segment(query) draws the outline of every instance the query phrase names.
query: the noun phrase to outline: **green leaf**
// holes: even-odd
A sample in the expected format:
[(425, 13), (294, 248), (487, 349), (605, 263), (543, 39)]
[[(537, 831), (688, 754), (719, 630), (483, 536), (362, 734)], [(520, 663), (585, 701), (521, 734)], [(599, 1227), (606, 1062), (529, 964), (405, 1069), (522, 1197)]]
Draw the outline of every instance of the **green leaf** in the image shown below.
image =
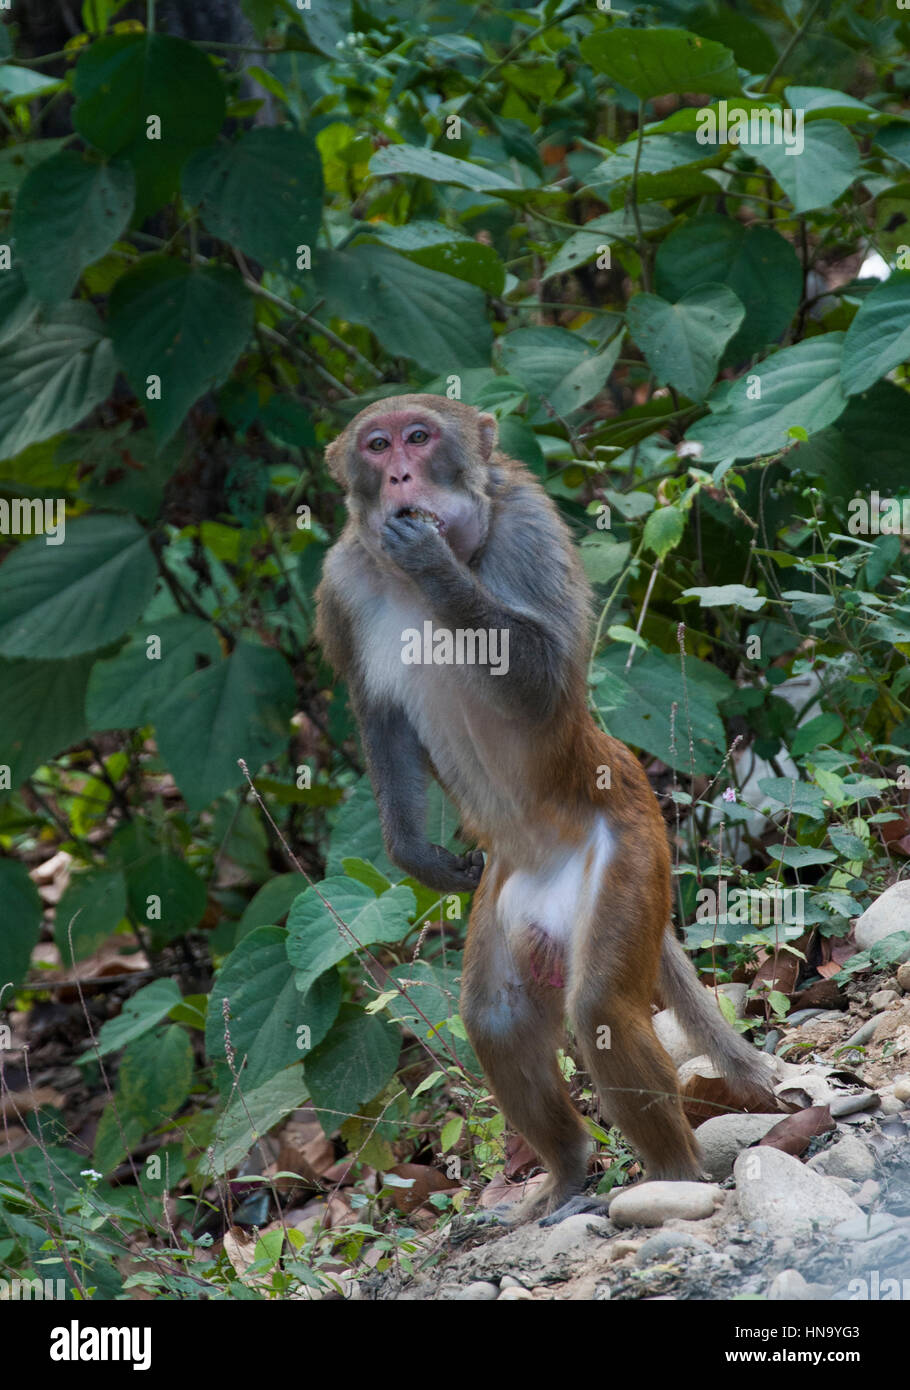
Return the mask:
[(758, 779), (758, 786), (763, 795), (778, 803), (781, 809), (789, 809), (796, 815), (807, 815), (816, 820), (823, 820), (825, 816), (824, 796), (821, 789), (813, 784), (795, 779), (776, 777), (766, 777)]
[(823, 745), (833, 743), (844, 731), (843, 721), (838, 715), (831, 713), (824, 713), (800, 725), (792, 741), (790, 748), (791, 757), (795, 758), (814, 751)]
[[(611, 679), (595, 686), (594, 696), (610, 733), (622, 740), (646, 751), (679, 769), (694, 767), (695, 773), (714, 773), (723, 761), (726, 740), (723, 723), (717, 709), (718, 695), (697, 677), (701, 664), (689, 656), (686, 664), (687, 686), (683, 697), (679, 659), (653, 649), (637, 655), (630, 669), (625, 671), (626, 651), (625, 647), (613, 647), (596, 660), (595, 671), (605, 671)], [(690, 764), (689, 732), (686, 721), (691, 720), (692, 752)], [(624, 696), (622, 705), (613, 703)], [(677, 707), (674, 720), (672, 715), (674, 703)]]
[(200, 206), (204, 224), (216, 236), (247, 253), (266, 268), (290, 275), (295, 274), (298, 244), (315, 245), (322, 213), (323, 181), (321, 160), (313, 139), (288, 126), (269, 126), (250, 129), (228, 146), (214, 146), (199, 151), (190, 159), (183, 173), (183, 195), (192, 204)]
[(512, 180), (482, 166), (432, 150), (403, 144), (390, 145), (375, 152), (370, 161), (370, 173), (377, 176), (411, 174), (438, 182), (458, 185), (478, 192), (521, 191), (520, 187)]
[(0, 152), (0, 193), (15, 194), (22, 184), (30, 171), (65, 147), (67, 140), (62, 139), (30, 140), (26, 143), (17, 143)]
[(255, 929), (238, 944), (217, 975), (210, 995), (206, 1024), (206, 1050), (211, 1057), (224, 1057), (226, 1048), (223, 1002), (227, 998), (230, 1016), (228, 1029), (238, 1069), (245, 1056), (248, 1062), (243, 1074), (247, 1086), (255, 1087), (306, 1055), (301, 1029), (308, 1028), (311, 1049), (321, 1042), (334, 1022), (340, 1005), (341, 991), (337, 972), (330, 970), (320, 977), (304, 995), (296, 987), (294, 970), (288, 959), (286, 930), (269, 926)]
[(130, 1043), (123, 1056), (118, 1074), (117, 1103), (121, 1113), (142, 1123), (143, 1131), (159, 1126), (174, 1118), (188, 1097), (193, 1077), (193, 1051), (190, 1036), (181, 1026), (173, 1024), (164, 1029), (144, 1035)]
[(262, 1137), (288, 1113), (302, 1105), (308, 1099), (302, 1064), (285, 1069), (260, 1086), (235, 1097), (217, 1124), (215, 1143), (199, 1164), (199, 1172), (211, 1175), (223, 1174), (238, 1165), (258, 1139)]
[(670, 93), (703, 93), (720, 96), (740, 95), (742, 90), (733, 53), (725, 46), (680, 28), (615, 28), (591, 35), (580, 42), (581, 55), (595, 70), (606, 74), (615, 82), (644, 100)]
[[(91, 730), (132, 729), (151, 722), (177, 684), (195, 671), (199, 654), (213, 661), (221, 661), (221, 651), (212, 626), (191, 615), (177, 614), (148, 623), (148, 632), (134, 632), (124, 647), (112, 658), (96, 662), (91, 671), (86, 700), (86, 711)], [(160, 657), (158, 646), (150, 640), (156, 638), (160, 640)]]
[(844, 390), (849, 396), (864, 391), (893, 369), (910, 358), (910, 271), (895, 272), (865, 297), (858, 312), (848, 328), (845, 339), (841, 375)]
[[(716, 462), (729, 458), (751, 458), (783, 449), (792, 442), (788, 433), (793, 425), (801, 425), (810, 436), (836, 420), (847, 404), (841, 389), (840, 374), (843, 334), (831, 331), (781, 350), (731, 386), (724, 399), (724, 409), (691, 425), (686, 434), (687, 440), (702, 443), (701, 461)], [(759, 399), (749, 399), (757, 376), (762, 393)]]
[(239, 942), (257, 927), (276, 925), (285, 917), (296, 897), (307, 889), (308, 883), (305, 877), (298, 873), (286, 873), (273, 878), (259, 889), (246, 908), (236, 928), (235, 943)]
[(462, 234), (457, 234), (440, 223), (418, 221), (401, 226), (371, 226), (369, 237), (399, 252), (418, 264), (435, 271), (468, 281), (490, 294), (502, 294), (505, 282), (505, 268), (494, 248)]
[[(199, 923), (205, 911), (207, 900), (206, 884), (182, 858), (156, 846), (154, 851), (131, 863), (127, 871), (128, 904), (134, 917), (149, 926), (156, 944), (172, 940), (189, 931)], [(149, 903), (149, 898), (160, 900)]]
[(556, 326), (517, 329), (500, 339), (502, 361), (507, 371), (525, 385), (560, 417), (565, 417), (584, 405), (603, 388), (619, 354), (622, 334), (617, 334), (606, 349), (597, 352), (577, 334)]
[[(354, 880), (331, 876), (318, 885), (318, 890), (309, 888), (295, 900), (288, 918), (287, 956), (297, 971), (297, 989), (307, 992), (322, 973), (356, 951), (359, 947), (378, 942), (397, 942), (407, 935), (416, 907), (414, 893), (400, 884), (377, 898), (371, 888)], [(325, 906), (324, 899), (334, 908), (334, 914)]]
[[(599, 245), (610, 244), (612, 238), (634, 240), (637, 235), (637, 228), (630, 209), (624, 208), (587, 221), (582, 230), (568, 237), (546, 268), (542, 280), (571, 272), (596, 257)], [(662, 204), (656, 202), (640, 205), (639, 210), (643, 233), (660, 230), (672, 221), (672, 216)]]
[(305, 1060), (305, 1073), (311, 1098), (327, 1135), (338, 1128), (345, 1118), (357, 1114), (360, 1106), (381, 1092), (394, 1075), (401, 1046), (401, 1033), (380, 1017), (369, 1016), (356, 1006), (348, 1004), (343, 1006), (329, 1036)]
[(852, 124), (860, 120), (879, 119), (882, 114), (874, 107), (843, 92), (831, 88), (806, 86), (789, 86), (784, 89), (785, 99), (793, 110), (802, 110), (806, 121), (815, 120), (823, 116), (836, 121)]
[(157, 570), (146, 534), (132, 518), (96, 514), (68, 523), (65, 546), (47, 546), (38, 538), (19, 546), (0, 568), (0, 654), (40, 658), (51, 653), (59, 659), (97, 649), (121, 636), (145, 607), (155, 587)]
[(480, 1069), (468, 1039), (446, 1027), (441, 1028), (447, 1045), (429, 1035), (428, 1024), (434, 1027), (441, 1026), (458, 1015), (461, 961), (450, 956), (447, 967), (420, 960), (396, 967), (391, 972), (391, 977), (407, 990), (407, 997), (396, 992), (386, 1006), (390, 1014), (409, 1030), (428, 1041), (433, 1050), (441, 1055), (453, 1049), (462, 1064), (470, 1070)]
[(53, 303), (69, 298), (84, 268), (102, 257), (127, 227), (135, 202), (135, 176), (129, 165), (101, 163), (69, 148), (38, 165), (27, 177), (16, 200), (12, 229), (25, 278), (33, 294), (40, 300)]
[(229, 658), (185, 678), (160, 708), (156, 720), (159, 748), (191, 810), (199, 811), (243, 779), (237, 760), (242, 757), (253, 774), (286, 746), (295, 697), (294, 681), (285, 659), (278, 651), (241, 639)]
[(661, 560), (677, 546), (684, 533), (685, 521), (683, 513), (676, 507), (670, 505), (656, 508), (649, 516), (644, 527), (644, 542), (646, 547)]
[(41, 762), (80, 741), (88, 731), (84, 714), (85, 692), (93, 657), (89, 656), (67, 661), (0, 661), (0, 706), (3, 716), (0, 726), (0, 763), (11, 767), (11, 786), (15, 790)]
[(767, 851), (773, 860), (777, 860), (790, 867), (798, 869), (812, 866), (832, 863), (836, 861), (838, 857), (834, 852), (816, 849), (807, 846), (774, 844), (767, 847)]
[(642, 293), (632, 298), (626, 308), (631, 335), (643, 352), (659, 384), (671, 384), (692, 400), (699, 400), (706, 395), (717, 374), (718, 365), (724, 349), (743, 321), (746, 310), (736, 294), (725, 285), (707, 283), (689, 291), (673, 304), (653, 294)]
[(378, 812), (369, 777), (365, 774), (355, 784), (351, 793), (338, 811), (330, 838), (326, 866), (327, 876), (343, 876), (343, 861), (351, 856), (366, 860), (390, 879), (401, 878), (401, 871), (394, 867), (386, 854)]
[[(118, 281), (110, 297), (109, 316), (111, 333), (116, 351), (135, 392), (144, 405), (159, 447), (168, 441), (180, 425), (191, 405), (206, 391), (218, 386), (226, 379), (251, 336), (254, 314), (253, 300), (237, 271), (223, 267), (193, 268), (168, 256), (150, 256)], [(160, 379), (160, 399), (148, 398), (149, 378)]]
[(126, 882), (120, 870), (91, 869), (72, 877), (57, 906), (55, 926), (55, 940), (65, 968), (69, 968), (74, 962), (90, 955), (109, 938), (126, 915), (127, 907)]
[(719, 607), (735, 605), (747, 611), (759, 611), (765, 604), (767, 600), (759, 594), (756, 589), (740, 584), (730, 584), (718, 586), (707, 586), (690, 588), (683, 590), (683, 597), (698, 597), (701, 608)]
[(81, 1060), (89, 1061), (99, 1054), (105, 1055), (118, 1050), (155, 1027), (181, 1000), (181, 994), (176, 982), (168, 978), (155, 980), (124, 1002), (120, 1015), (103, 1023), (98, 1033), (98, 1048), (90, 1047), (82, 1054)]
[(742, 361), (776, 343), (787, 328), (798, 307), (802, 292), (802, 268), (793, 247), (775, 231), (762, 227), (745, 227), (735, 219), (711, 213), (689, 219), (659, 245), (655, 263), (656, 291), (664, 298), (675, 302), (690, 291), (710, 283), (722, 283), (731, 289), (746, 309), (745, 320), (729, 346), (725, 357), (728, 362)]
[(411, 359), (432, 371), (456, 372), (467, 368), (488, 366), (492, 339), (483, 292), (474, 285), (416, 264), (386, 247), (367, 243), (342, 252), (319, 253), (316, 264), (317, 287), (337, 316), (368, 327), (388, 352)]
[(0, 275), (0, 346), (12, 340), (33, 320), (38, 308), (37, 302), (30, 293), (20, 269), (14, 263), (14, 267)]
[(110, 340), (102, 333), (100, 319), (91, 305), (83, 302), (67, 302), (40, 317), (0, 350), (0, 458), (12, 458), (30, 445), (77, 425), (94, 407), (106, 399), (113, 388), (117, 369)]
[(829, 120), (819, 120), (804, 127), (804, 148), (797, 154), (789, 154), (786, 145), (763, 142), (753, 144), (742, 141), (739, 148), (754, 158), (772, 173), (797, 213), (830, 207), (861, 173), (860, 155), (855, 139), (843, 126)]
[(0, 901), (2, 905), (2, 921), (0, 925), (0, 1007), (9, 1008), (12, 1002), (12, 995), (7, 991), (4, 996), (4, 986), (11, 983), (15, 987), (22, 983), (28, 971), (31, 953), (38, 940), (42, 922), (43, 908), (39, 894), (24, 865), (7, 858), (0, 858)]
[(832, 844), (839, 854), (848, 860), (863, 861), (871, 855), (871, 849), (859, 836), (835, 826), (831, 826), (828, 830), (828, 836)]

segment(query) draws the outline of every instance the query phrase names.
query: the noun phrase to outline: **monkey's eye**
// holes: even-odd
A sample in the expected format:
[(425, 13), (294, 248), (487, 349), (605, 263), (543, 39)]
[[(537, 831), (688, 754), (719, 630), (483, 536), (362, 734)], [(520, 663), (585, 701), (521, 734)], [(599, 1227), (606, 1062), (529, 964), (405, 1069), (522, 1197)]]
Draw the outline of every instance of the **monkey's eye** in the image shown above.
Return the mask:
[(379, 436), (370, 440), (367, 445), (368, 449), (373, 452), (381, 452), (389, 448), (389, 441), (383, 437)]
[(429, 440), (429, 433), (421, 427), (418, 427), (409, 434), (407, 440), (408, 443), (421, 445)]

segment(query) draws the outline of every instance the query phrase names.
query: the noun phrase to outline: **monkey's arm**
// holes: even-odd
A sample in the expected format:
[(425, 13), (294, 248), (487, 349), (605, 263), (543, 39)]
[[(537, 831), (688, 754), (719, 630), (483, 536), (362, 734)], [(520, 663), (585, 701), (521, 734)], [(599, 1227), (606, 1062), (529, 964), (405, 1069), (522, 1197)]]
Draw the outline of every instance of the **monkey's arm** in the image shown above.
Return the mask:
[(429, 887), (441, 892), (471, 892), (478, 886), (483, 866), (483, 855), (478, 851), (459, 858), (442, 847), (428, 842), (426, 832), (426, 790), (428, 774), (427, 756), (402, 707), (369, 705), (360, 694), (354, 693), (354, 702), (371, 780), (378, 805), (383, 836), (390, 858), (408, 873)]
[(554, 602), (555, 596), (534, 592), (529, 572), (533, 565), (553, 564), (553, 553), (536, 555), (516, 549), (507, 573), (513, 590), (521, 593), (527, 580), (527, 603), (514, 608), (493, 594), (472, 569), (459, 560), (435, 529), (410, 517), (393, 517), (383, 527), (382, 544), (387, 554), (416, 582), (429, 603), (436, 619), (450, 629), (466, 628), (509, 633), (508, 672), (500, 675), (492, 674), (490, 665), (465, 667), (466, 678), (478, 681), (486, 697), (512, 714), (517, 710), (535, 719), (544, 719), (553, 713), (565, 682), (568, 653), (564, 635), (569, 629), (565, 612), (572, 604), (572, 594), (566, 589), (559, 605)]

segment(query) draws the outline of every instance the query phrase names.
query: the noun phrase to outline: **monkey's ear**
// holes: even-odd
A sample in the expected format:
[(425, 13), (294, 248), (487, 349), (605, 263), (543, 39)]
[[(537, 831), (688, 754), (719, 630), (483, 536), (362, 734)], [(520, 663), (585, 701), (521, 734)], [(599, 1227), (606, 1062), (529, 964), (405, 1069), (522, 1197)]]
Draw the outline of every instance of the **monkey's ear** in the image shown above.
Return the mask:
[(497, 441), (498, 430), (497, 419), (490, 413), (479, 413), (477, 420), (481, 452), (485, 461), (489, 461)]
[(345, 488), (347, 480), (344, 464), (344, 452), (341, 447), (342, 441), (341, 435), (326, 448), (324, 456), (329, 475)]

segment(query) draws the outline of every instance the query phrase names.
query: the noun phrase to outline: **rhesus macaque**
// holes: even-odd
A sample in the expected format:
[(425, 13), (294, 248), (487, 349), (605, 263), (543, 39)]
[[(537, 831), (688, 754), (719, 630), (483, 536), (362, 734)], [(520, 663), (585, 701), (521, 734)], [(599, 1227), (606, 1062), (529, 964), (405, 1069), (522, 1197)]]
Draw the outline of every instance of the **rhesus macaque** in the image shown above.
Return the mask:
[[(580, 1194), (586, 1176), (587, 1132), (566, 1091), (556, 1056), (567, 1015), (607, 1116), (641, 1153), (649, 1178), (699, 1179), (699, 1150), (682, 1110), (674, 1066), (653, 1032), (650, 1003), (657, 993), (747, 1102), (771, 1100), (763, 1058), (724, 1021), (670, 929), (670, 858), (664, 824), (646, 775), (626, 746), (600, 731), (586, 705), (590, 593), (569, 533), (551, 500), (526, 468), (497, 451), (495, 417), (441, 396), (412, 394), (376, 402), (358, 414), (325, 453), (330, 471), (345, 489), (349, 520), (327, 558), (318, 596), (318, 635), (329, 660), (349, 685), (390, 858), (410, 874), (441, 893), (475, 890), (464, 959), (461, 1010), (468, 1034), (504, 1115), (539, 1154), (550, 1175), (514, 1217), (553, 1213)], [(402, 637), (430, 621), (434, 631), (480, 630), (508, 637), (508, 663), (405, 664)], [(428, 774), (433, 773), (455, 802), (468, 835), (484, 850), (459, 857), (426, 840), (425, 801)]]

